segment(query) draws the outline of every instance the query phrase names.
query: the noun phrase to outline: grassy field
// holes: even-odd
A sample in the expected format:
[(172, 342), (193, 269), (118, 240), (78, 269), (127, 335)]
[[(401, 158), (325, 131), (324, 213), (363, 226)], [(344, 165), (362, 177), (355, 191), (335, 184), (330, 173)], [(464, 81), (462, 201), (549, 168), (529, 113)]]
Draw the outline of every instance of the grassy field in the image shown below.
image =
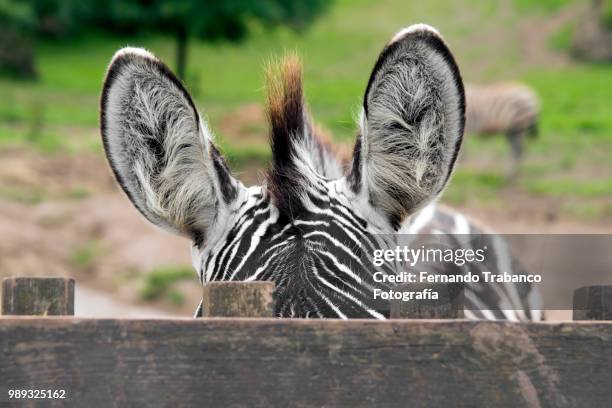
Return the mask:
[[(528, 146), (528, 156), (516, 185), (511, 188), (533, 197), (547, 197), (564, 202), (563, 210), (579, 218), (612, 217), (612, 190), (610, 153), (612, 149), (612, 66), (585, 65), (569, 61), (560, 64), (532, 61), (525, 57), (525, 40), (514, 31), (520, 25), (537, 27), (564, 7), (572, 6), (568, 0), (547, 0), (535, 8), (522, 0), (499, 7), (486, 0), (456, 2), (436, 0), (426, 2), (399, 0), (376, 2), (341, 0), (302, 37), (285, 30), (270, 32), (256, 27), (253, 37), (241, 45), (191, 42), (187, 83), (204, 115), (208, 117), (225, 151), (237, 167), (251, 160), (263, 160), (269, 155), (267, 146), (240, 147), (240, 135), (223, 133), (218, 124), (232, 112), (239, 112), (244, 105), (263, 102), (263, 66), (273, 56), (296, 50), (304, 59), (306, 95), (315, 118), (332, 132), (339, 141), (350, 141), (354, 133), (354, 120), (370, 70), (381, 47), (396, 30), (410, 23), (427, 22), (439, 28), (456, 54), (465, 78), (472, 81), (519, 79), (533, 86), (541, 97), (543, 109), (539, 138)], [(117, 48), (130, 44), (146, 47), (168, 62), (173, 63), (174, 45), (171, 39), (155, 36), (126, 38), (90, 35), (63, 43), (40, 43), (37, 52), (41, 80), (35, 83), (0, 81), (0, 146), (19, 145), (31, 146), (46, 154), (62, 151), (77, 152), (83, 148), (99, 152), (101, 143), (94, 137), (75, 143), (81, 135), (95, 133), (98, 117), (98, 98), (106, 65)], [(504, 177), (509, 148), (501, 137), (488, 140), (469, 138), (465, 145), (465, 158), (446, 197), (452, 203), (468, 206), (477, 203), (501, 204), (499, 192), (509, 188)], [(551, 53), (559, 53), (564, 43), (563, 33), (553, 32), (545, 43)], [(254, 131), (265, 133), (264, 123)]]

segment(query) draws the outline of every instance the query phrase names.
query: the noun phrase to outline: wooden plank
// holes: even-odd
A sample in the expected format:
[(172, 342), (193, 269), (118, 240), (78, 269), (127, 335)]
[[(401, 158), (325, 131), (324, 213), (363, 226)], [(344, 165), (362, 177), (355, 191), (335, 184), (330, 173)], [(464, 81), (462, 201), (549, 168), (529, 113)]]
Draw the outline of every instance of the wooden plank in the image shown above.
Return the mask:
[(582, 287), (574, 291), (573, 304), (573, 320), (612, 320), (612, 285), (598, 285), (596, 286), (590, 286)]
[(74, 291), (75, 283), (74, 279), (57, 277), (37, 277), (33, 278), (21, 277), (9, 277), (2, 280), (2, 315), (38, 315), (42, 316), (63, 315), (74, 315)]
[(533, 323), (481, 322), (454, 320), (325, 321), (269, 319), (97, 320), (87, 319), (7, 317), (0, 320), (0, 386), (7, 387), (65, 388), (71, 401), (79, 406), (352, 406), (411, 407), (452, 406), (541, 407), (609, 406), (612, 396), (612, 322)]
[(225, 282), (210, 282), (204, 285), (203, 290), (203, 296), (202, 311), (203, 317), (274, 317), (274, 300), (273, 296), (275, 288), (274, 282), (267, 282), (255, 281), (251, 282), (231, 281)]

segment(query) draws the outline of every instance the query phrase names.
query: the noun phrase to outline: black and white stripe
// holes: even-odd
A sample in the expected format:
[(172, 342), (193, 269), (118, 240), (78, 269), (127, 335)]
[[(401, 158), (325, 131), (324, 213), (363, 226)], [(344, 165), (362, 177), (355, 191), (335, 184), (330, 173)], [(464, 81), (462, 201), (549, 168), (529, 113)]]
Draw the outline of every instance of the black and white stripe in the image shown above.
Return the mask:
[[(128, 197), (151, 222), (191, 238), (193, 263), (201, 282), (267, 280), (276, 282), (276, 315), (288, 317), (354, 318), (387, 318), (389, 307), (374, 300), (373, 289), (382, 285), (374, 281), (371, 257), (376, 248), (392, 248), (398, 241), (397, 232), (467, 234), (478, 231), (466, 218), (434, 204), (449, 180), (463, 135), (465, 106), (462, 81), (453, 56), (437, 31), (427, 26), (417, 24), (399, 32), (380, 53), (365, 93), (358, 137), (350, 166), (345, 171), (330, 147), (317, 133), (304, 102), (299, 61), (292, 56), (270, 72), (268, 105), (272, 162), (265, 185), (247, 188), (232, 176), (214, 142), (213, 134), (199, 115), (187, 91), (162, 62), (144, 50), (122, 49), (112, 61), (104, 86), (101, 108), (102, 134), (109, 162)], [(493, 286), (474, 286), (467, 289), (471, 318), (503, 318), (513, 320), (534, 318), (531, 291), (521, 292)], [(497, 253), (493, 261), (514, 270), (504, 243), (491, 242)], [(382, 266), (386, 274), (397, 274), (397, 264)]]

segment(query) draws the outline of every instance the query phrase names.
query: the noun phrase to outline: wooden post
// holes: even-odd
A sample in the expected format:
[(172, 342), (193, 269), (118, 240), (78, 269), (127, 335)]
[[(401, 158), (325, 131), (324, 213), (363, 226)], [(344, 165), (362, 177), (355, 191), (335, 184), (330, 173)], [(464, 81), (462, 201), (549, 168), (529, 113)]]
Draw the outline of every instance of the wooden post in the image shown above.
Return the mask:
[(590, 286), (582, 287), (574, 291), (573, 304), (573, 320), (612, 320), (612, 285), (598, 285), (596, 286)]
[(441, 283), (434, 284), (408, 284), (400, 285), (393, 290), (397, 292), (418, 292), (426, 289), (430, 289), (430, 293), (438, 293), (438, 299), (426, 299), (428, 300), (416, 299), (405, 300), (399, 299), (392, 299), (390, 307), (390, 318), (396, 318), (419, 319), (456, 319), (464, 317), (464, 300), (463, 285), (459, 283), (455, 284)]
[(68, 278), (57, 278), (51, 277), (31, 278), (9, 277), (2, 280), (2, 315), (36, 315), (41, 316), (64, 315), (74, 315), (74, 293), (75, 283), (74, 279)]
[(228, 282), (211, 282), (204, 285), (203, 295), (202, 314), (203, 317), (274, 317), (274, 302), (273, 295), (276, 285), (272, 282), (255, 281), (257, 282), (238, 282), (230, 281)]

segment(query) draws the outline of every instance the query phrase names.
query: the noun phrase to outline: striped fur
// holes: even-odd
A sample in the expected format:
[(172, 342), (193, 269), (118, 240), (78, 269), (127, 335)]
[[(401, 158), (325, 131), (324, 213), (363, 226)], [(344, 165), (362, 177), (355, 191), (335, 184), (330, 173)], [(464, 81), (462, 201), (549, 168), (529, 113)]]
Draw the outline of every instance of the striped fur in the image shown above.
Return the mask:
[(505, 134), (511, 147), (513, 159), (513, 173), (516, 171), (523, 155), (525, 135), (535, 136), (537, 132), (540, 104), (537, 96), (533, 89), (524, 84), (516, 83), (494, 83), (496, 84), (482, 85), (470, 84), (466, 85), (466, 134), (490, 135), (499, 134)]
[[(528, 284), (513, 285), (487, 282), (482, 279), (484, 271), (506, 271), (512, 274), (524, 274), (528, 273), (512, 254), (505, 241), (489, 229), (444, 205), (430, 205), (421, 211), (404, 224), (399, 232), (415, 239), (423, 238), (427, 239), (436, 234), (448, 234), (447, 243), (457, 248), (481, 248), (485, 247), (492, 249), (482, 264), (475, 263), (470, 265), (466, 264), (456, 269), (452, 274), (465, 274), (469, 272), (481, 276), (481, 282), (467, 284), (465, 292), (465, 316), (470, 319), (507, 320), (514, 321), (537, 321), (543, 318), (541, 301), (539, 293)], [(411, 241), (411, 245), (418, 248), (418, 242)]]
[[(436, 206), (435, 201), (448, 181), (459, 149), (464, 123), (464, 99), (461, 78), (453, 58), (439, 34), (428, 26), (418, 25), (399, 32), (383, 50), (375, 66), (365, 94), (358, 139), (346, 173), (336, 150), (312, 121), (304, 102), (299, 61), (294, 55), (268, 71), (268, 110), (272, 159), (266, 184), (247, 188), (233, 178), (214, 142), (212, 135), (183, 86), (158, 59), (144, 50), (121, 50), (111, 63), (105, 82), (101, 106), (102, 135), (109, 162), (122, 188), (145, 217), (159, 226), (192, 237), (192, 261), (202, 283), (221, 280), (273, 280), (276, 284), (276, 315), (289, 317), (386, 318), (390, 310), (373, 299), (374, 279), (370, 259), (375, 248), (392, 248), (397, 242), (397, 231), (465, 233), (477, 231), (463, 216)], [(472, 318), (530, 319), (538, 316), (531, 313), (531, 292), (519, 293), (490, 286), (467, 288)], [(502, 243), (495, 259), (510, 259)], [(386, 265), (385, 273), (396, 274), (395, 265)]]

